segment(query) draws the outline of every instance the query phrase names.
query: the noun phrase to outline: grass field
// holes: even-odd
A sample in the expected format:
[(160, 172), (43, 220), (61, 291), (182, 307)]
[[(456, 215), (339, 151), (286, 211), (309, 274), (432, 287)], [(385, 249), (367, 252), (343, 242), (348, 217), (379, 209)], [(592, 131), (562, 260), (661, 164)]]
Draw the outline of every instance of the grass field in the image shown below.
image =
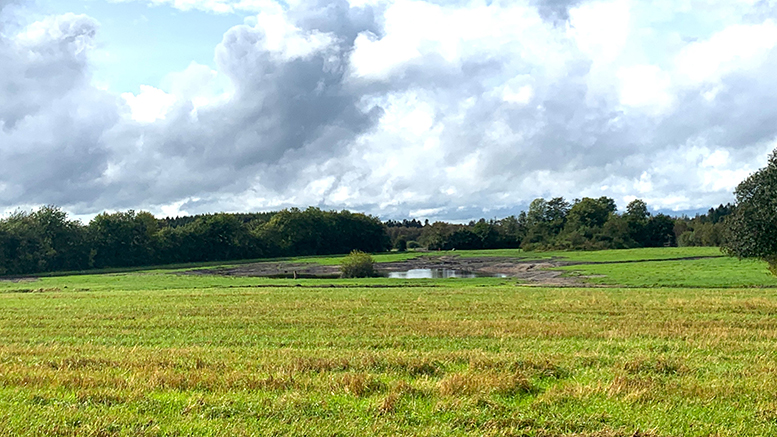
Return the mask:
[[(675, 259), (719, 255), (716, 249), (670, 249), (530, 254), (513, 251), (511, 256), (540, 257), (561, 256), (574, 261), (603, 262), (563, 267), (575, 275), (605, 275), (588, 281), (624, 286), (601, 288), (528, 288), (508, 279), (442, 280), (288, 280), (179, 275), (160, 270), (113, 274), (55, 277), (0, 283), (0, 435), (125, 436), (337, 435), (686, 436), (777, 436), (777, 288), (762, 264), (727, 258)], [(462, 256), (507, 255), (502, 250), (483, 253), (456, 252)], [(312, 262), (336, 262), (331, 258), (314, 258)]]

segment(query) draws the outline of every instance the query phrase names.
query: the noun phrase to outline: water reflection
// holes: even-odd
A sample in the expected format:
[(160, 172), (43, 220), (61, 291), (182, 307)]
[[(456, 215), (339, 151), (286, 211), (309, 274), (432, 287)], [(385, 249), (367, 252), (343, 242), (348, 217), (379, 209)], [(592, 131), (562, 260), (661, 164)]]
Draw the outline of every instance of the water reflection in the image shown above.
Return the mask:
[(435, 279), (458, 278), (494, 277), (506, 277), (506, 275), (500, 274), (495, 275), (487, 274), (482, 274), (466, 271), (442, 268), (438, 268), (434, 269), (413, 269), (405, 271), (387, 273), (389, 278), (408, 279)]

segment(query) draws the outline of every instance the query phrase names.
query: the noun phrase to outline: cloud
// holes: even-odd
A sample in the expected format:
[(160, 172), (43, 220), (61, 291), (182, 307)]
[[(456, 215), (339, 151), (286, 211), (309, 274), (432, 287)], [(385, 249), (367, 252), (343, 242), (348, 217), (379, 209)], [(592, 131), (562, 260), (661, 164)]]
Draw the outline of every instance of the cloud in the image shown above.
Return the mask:
[(569, 9), (574, 7), (582, 3), (582, 0), (538, 0), (534, 3), (538, 9), (540, 15), (545, 19), (556, 23), (563, 22), (569, 19)]
[(115, 96), (92, 85), (90, 59), (99, 25), (88, 17), (73, 15), (45, 18), (13, 36), (0, 36), (0, 102), (0, 203), (4, 205), (56, 203), (82, 215), (106, 209), (143, 208), (166, 214), (266, 209), (306, 205), (363, 210), (389, 219), (417, 215), (458, 220), (512, 213), (538, 196), (612, 196), (621, 204), (640, 196), (656, 207), (677, 210), (703, 208), (733, 199), (730, 192), (740, 179), (763, 164), (777, 137), (777, 82), (772, 73), (777, 67), (775, 26), (764, 5), (709, 1), (691, 17), (685, 4), (657, 0), (649, 5), (632, 1), (475, 1), (441, 2), (419, 0), (290, 2), (159, 0), (173, 7), (221, 12), (252, 11), (256, 16), (227, 31), (215, 51), (215, 68), (197, 64), (171, 74), (161, 84), (144, 84), (139, 92)]
[(240, 11), (245, 12), (258, 12), (268, 9), (277, 9), (279, 5), (271, 0), (110, 0), (116, 2), (121, 2), (140, 1), (155, 6), (169, 6), (183, 11), (196, 10), (223, 14), (226, 13), (232, 13)]
[[(112, 170), (106, 180), (105, 195), (99, 202), (113, 201), (125, 205), (140, 204), (163, 205), (183, 199), (220, 198), (245, 191), (270, 193), (274, 196), (291, 189), (300, 188), (299, 174), (307, 165), (337, 156), (359, 135), (374, 125), (380, 110), (363, 106), (360, 95), (347, 88), (344, 79), (348, 53), (347, 36), (333, 34), (324, 29), (302, 29), (283, 14), (271, 17), (259, 16), (253, 23), (234, 27), (227, 32), (216, 51), (217, 72), (205, 71), (196, 65), (174, 76), (172, 95), (149, 89), (139, 96), (127, 96), (132, 103), (149, 101), (156, 123), (124, 124), (107, 135), (117, 152), (110, 162)], [(218, 98), (196, 98), (203, 88), (218, 86), (219, 79), (228, 81), (230, 90), (223, 92), (204, 92)], [(164, 102), (163, 119), (156, 111), (160, 100)], [(328, 9), (336, 9), (337, 5), (330, 3)], [(341, 6), (348, 13), (347, 3)], [(348, 21), (348, 14), (340, 18)]]
[(139, 94), (125, 93), (122, 96), (129, 106), (131, 119), (143, 123), (149, 123), (166, 118), (167, 113), (176, 102), (176, 97), (161, 90), (147, 85), (141, 85)]
[(764, 57), (768, 55), (777, 43), (777, 26), (770, 18), (760, 24), (750, 25), (734, 25), (715, 34), (709, 39), (690, 44), (677, 56), (675, 61), (680, 74), (690, 81), (699, 83), (715, 81), (735, 70), (751, 69), (763, 63)]
[(72, 205), (93, 200), (99, 189), (96, 183), (104, 168), (110, 152), (101, 136), (119, 120), (115, 97), (95, 89), (90, 84), (87, 55), (97, 28), (97, 22), (85, 16), (69, 14), (58, 17), (51, 17), (32, 24), (24, 31), (14, 37), (0, 37), (0, 140), (0, 203), (6, 206), (52, 203)]

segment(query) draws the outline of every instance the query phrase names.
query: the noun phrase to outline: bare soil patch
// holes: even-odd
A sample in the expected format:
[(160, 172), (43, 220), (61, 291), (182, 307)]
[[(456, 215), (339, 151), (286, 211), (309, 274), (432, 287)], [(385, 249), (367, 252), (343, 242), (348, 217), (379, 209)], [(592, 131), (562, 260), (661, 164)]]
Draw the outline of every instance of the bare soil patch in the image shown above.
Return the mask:
[(511, 278), (516, 278), (531, 284), (559, 286), (580, 286), (585, 285), (579, 278), (562, 276), (566, 272), (549, 269), (556, 267), (571, 265), (575, 263), (553, 259), (538, 261), (529, 261), (524, 259), (505, 257), (462, 257), (455, 255), (445, 256), (424, 256), (399, 262), (376, 264), (379, 272), (389, 272), (406, 271), (412, 269), (441, 269), (441, 268), (487, 275), (504, 275)]
[[(561, 276), (566, 272), (549, 269), (556, 267), (575, 264), (576, 263), (554, 259), (538, 261), (528, 261), (523, 259), (504, 257), (461, 257), (457, 255), (447, 255), (445, 256), (424, 256), (403, 261), (376, 264), (376, 269), (379, 273), (400, 272), (415, 269), (448, 269), (485, 275), (505, 275), (506, 277), (519, 279), (527, 283), (535, 285), (566, 286), (585, 286), (580, 277)], [(273, 262), (261, 262), (225, 268), (201, 269), (184, 272), (185, 274), (241, 276), (246, 277), (322, 278), (334, 278), (339, 276), (339, 266), (331, 266), (303, 263)]]
[(229, 267), (222, 267), (210, 269), (202, 269), (187, 271), (183, 274), (208, 275), (217, 275), (251, 277), (292, 278), (338, 278), (340, 275), (339, 266), (322, 265), (310, 263), (268, 262), (261, 262)]

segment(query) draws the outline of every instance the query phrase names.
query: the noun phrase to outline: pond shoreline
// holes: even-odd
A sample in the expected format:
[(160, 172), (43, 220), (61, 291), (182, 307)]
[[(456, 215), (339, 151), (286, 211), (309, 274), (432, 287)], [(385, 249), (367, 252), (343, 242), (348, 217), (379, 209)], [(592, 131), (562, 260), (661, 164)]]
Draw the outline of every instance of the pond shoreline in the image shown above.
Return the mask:
[[(534, 285), (569, 286), (585, 286), (580, 277), (563, 276), (565, 272), (551, 269), (579, 263), (554, 259), (534, 261), (510, 257), (464, 257), (457, 255), (447, 255), (441, 256), (426, 255), (398, 262), (375, 263), (375, 267), (380, 276), (386, 277), (393, 273), (406, 272), (413, 270), (443, 270), (470, 273), (474, 276), (515, 278)], [(331, 279), (339, 277), (339, 266), (308, 263), (280, 262), (260, 262), (230, 267), (191, 270), (183, 273), (194, 275), (217, 275), (247, 277), (290, 278), (310, 278)]]

